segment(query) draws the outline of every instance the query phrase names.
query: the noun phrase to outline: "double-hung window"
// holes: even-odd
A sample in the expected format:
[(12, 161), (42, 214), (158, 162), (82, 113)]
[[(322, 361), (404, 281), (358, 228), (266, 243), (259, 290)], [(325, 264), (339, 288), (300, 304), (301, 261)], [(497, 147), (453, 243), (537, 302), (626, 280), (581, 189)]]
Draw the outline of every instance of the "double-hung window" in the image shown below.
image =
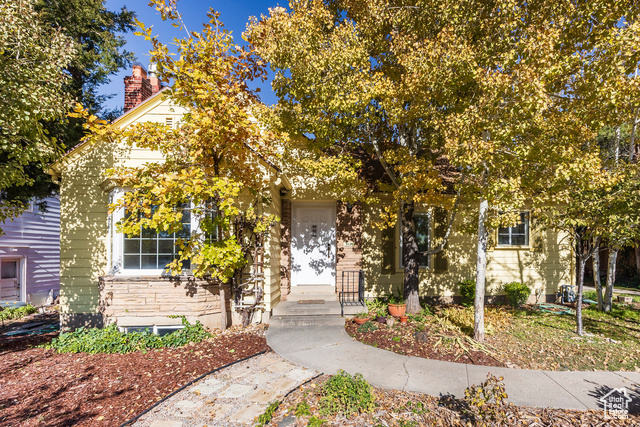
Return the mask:
[(525, 212), (520, 213), (519, 221), (515, 226), (500, 228), (498, 230), (498, 246), (525, 246), (529, 245), (529, 214)]
[[(418, 250), (421, 254), (419, 256), (419, 266), (425, 268), (429, 267), (429, 255), (422, 255), (422, 252), (427, 252), (430, 248), (430, 225), (431, 215), (428, 213), (416, 213), (414, 216), (414, 220), (416, 231), (416, 238)], [(399, 264), (404, 268), (403, 249), (403, 244), (402, 233), (400, 230), (399, 237)]]

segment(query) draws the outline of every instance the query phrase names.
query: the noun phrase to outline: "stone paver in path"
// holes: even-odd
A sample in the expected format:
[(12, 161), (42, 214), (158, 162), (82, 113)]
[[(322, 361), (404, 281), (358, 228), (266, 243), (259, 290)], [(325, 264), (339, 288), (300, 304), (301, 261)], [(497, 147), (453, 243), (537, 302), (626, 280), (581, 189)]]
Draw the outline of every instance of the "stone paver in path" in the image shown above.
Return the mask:
[(286, 360), (274, 353), (266, 353), (236, 364), (213, 374), (193, 384), (160, 404), (142, 417), (133, 425), (139, 427), (154, 427), (229, 426), (254, 425), (254, 419), (265, 411), (269, 404), (280, 399), (287, 393), (318, 374), (316, 371), (303, 368)]

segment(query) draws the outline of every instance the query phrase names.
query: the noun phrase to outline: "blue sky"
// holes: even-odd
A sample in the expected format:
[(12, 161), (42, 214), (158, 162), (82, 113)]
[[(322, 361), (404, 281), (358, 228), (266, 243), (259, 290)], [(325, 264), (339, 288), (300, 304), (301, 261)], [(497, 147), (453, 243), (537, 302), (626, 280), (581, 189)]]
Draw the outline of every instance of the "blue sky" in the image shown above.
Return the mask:
[[(243, 45), (241, 34), (245, 29), (250, 16), (258, 17), (262, 14), (268, 14), (268, 8), (280, 5), (287, 6), (288, 1), (268, 0), (216, 1), (192, 0), (178, 0), (178, 7), (189, 30), (194, 31), (200, 31), (202, 23), (207, 21), (206, 14), (210, 7), (220, 12), (220, 17), (226, 28), (232, 32), (235, 42)], [(182, 38), (187, 36), (184, 31), (180, 32), (168, 22), (163, 22), (153, 7), (147, 6), (147, 0), (106, 0), (106, 7), (110, 10), (118, 10), (124, 6), (137, 12), (138, 19), (148, 26), (153, 26), (154, 34), (158, 34), (161, 41), (165, 43), (170, 43), (174, 37)], [(123, 80), (125, 76), (130, 75), (131, 69), (126, 69), (111, 77), (111, 82), (101, 87), (100, 93), (116, 95), (105, 104), (106, 109), (110, 109), (122, 107), (124, 103), (124, 87)], [(134, 53), (137, 57), (137, 61), (147, 67), (149, 60), (148, 52), (151, 46), (143, 37), (134, 35), (131, 33), (126, 35), (127, 43), (125, 49)], [(260, 98), (266, 104), (274, 104), (277, 100), (271, 90), (270, 81), (258, 85), (261, 89)]]

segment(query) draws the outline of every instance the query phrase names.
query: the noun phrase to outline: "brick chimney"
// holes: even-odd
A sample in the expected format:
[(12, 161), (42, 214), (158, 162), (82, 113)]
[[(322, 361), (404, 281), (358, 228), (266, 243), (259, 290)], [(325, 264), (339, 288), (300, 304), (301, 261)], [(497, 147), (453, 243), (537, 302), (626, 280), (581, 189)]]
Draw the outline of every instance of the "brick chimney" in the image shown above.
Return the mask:
[(145, 68), (140, 65), (134, 65), (132, 75), (124, 78), (125, 88), (125, 96), (124, 111), (125, 113), (139, 105), (148, 98), (162, 89), (162, 84), (159, 78), (155, 76), (155, 73), (148, 77)]

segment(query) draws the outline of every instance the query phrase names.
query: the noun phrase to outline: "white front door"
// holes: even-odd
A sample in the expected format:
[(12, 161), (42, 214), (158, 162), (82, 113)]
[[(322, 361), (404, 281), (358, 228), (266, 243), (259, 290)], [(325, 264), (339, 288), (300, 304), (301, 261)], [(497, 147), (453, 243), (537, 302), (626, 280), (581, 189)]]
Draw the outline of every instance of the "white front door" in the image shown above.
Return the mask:
[(291, 241), (292, 269), (292, 286), (315, 285), (335, 285), (336, 246), (335, 219), (335, 205), (302, 205), (296, 206), (294, 203), (292, 217), (292, 237)]
[(20, 301), (20, 259), (0, 259), (0, 301)]

